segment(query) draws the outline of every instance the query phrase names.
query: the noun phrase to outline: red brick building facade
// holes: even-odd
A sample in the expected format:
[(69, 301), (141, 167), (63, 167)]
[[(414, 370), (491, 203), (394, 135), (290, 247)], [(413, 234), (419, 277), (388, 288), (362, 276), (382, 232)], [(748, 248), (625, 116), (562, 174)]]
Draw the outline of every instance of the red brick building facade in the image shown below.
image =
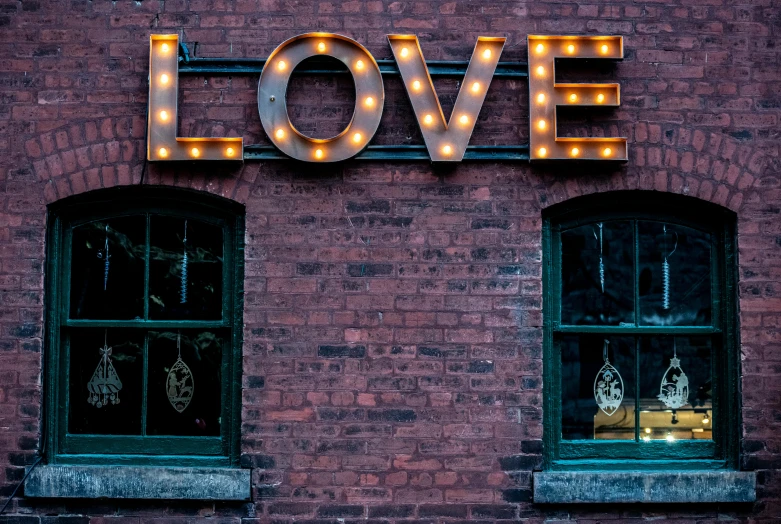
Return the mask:
[[(0, 0), (0, 178), (4, 190), (0, 218), (0, 493), (9, 496), (41, 452), (45, 438), (46, 206), (71, 196), (120, 185), (176, 186), (218, 195), (246, 206), (240, 441), (240, 467), (251, 468), (252, 502), (142, 501), (33, 499), (18, 493), (0, 519), (27, 524), (56, 519), (81, 522), (202, 521), (276, 523), (300, 522), (615, 521), (771, 521), (781, 515), (781, 181), (779, 118), (781, 114), (781, 9), (774, 1), (523, 2), (295, 2), (256, 0), (65, 1)], [(531, 474), (543, 466), (543, 209), (584, 195), (626, 190), (680, 194), (727, 208), (737, 215), (740, 394), (739, 469), (756, 473), (756, 502), (739, 504), (535, 505)], [(465, 162), (447, 170), (423, 161), (361, 162), (324, 166), (271, 160), (238, 164), (146, 164), (146, 113), (150, 33), (177, 33), (195, 57), (265, 57), (286, 39), (311, 30), (345, 34), (367, 47), (378, 60), (392, 58), (387, 33), (416, 33), (427, 60), (468, 60), (477, 36), (507, 36), (501, 61), (526, 62), (526, 34), (623, 35), (625, 59), (613, 65), (563, 70), (564, 80), (620, 82), (623, 96), (619, 109), (564, 113), (562, 133), (572, 136), (627, 136), (630, 160), (625, 164), (530, 164), (526, 162)], [(179, 102), (181, 136), (242, 136), (247, 144), (268, 144), (257, 111), (257, 75), (181, 75)], [(337, 134), (350, 119), (355, 98), (348, 79), (315, 75), (295, 78), (287, 98), (292, 121), (315, 137)], [(470, 143), (480, 145), (510, 145), (529, 142), (529, 88), (523, 79), (494, 79)], [(399, 77), (385, 79), (385, 113), (374, 144), (419, 144), (423, 142)], [(459, 87), (457, 79), (435, 81), (447, 114)]]

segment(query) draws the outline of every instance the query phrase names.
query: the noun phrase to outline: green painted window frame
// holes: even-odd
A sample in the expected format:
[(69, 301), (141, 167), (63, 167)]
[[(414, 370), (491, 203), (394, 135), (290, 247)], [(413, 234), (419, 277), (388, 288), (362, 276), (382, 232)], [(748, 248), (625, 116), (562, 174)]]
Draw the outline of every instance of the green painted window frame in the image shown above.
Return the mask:
[[(717, 469), (738, 469), (740, 420), (738, 388), (739, 364), (737, 286), (736, 215), (728, 209), (690, 197), (646, 191), (618, 191), (580, 197), (551, 206), (543, 211), (543, 328), (544, 470)], [(712, 441), (678, 441), (674, 443), (607, 440), (563, 440), (561, 429), (561, 358), (556, 343), (558, 335), (596, 333), (617, 336), (637, 337), (651, 335), (679, 336), (708, 335), (713, 339), (712, 375), (714, 384)], [(616, 219), (633, 221), (635, 254), (635, 323), (630, 326), (586, 326), (561, 324), (561, 232), (572, 227)], [(640, 326), (637, 322), (637, 273), (638, 259), (637, 224), (639, 220), (661, 221), (690, 227), (710, 234), (712, 255), (711, 282), (712, 318), (710, 326)], [(636, 433), (641, 430), (636, 422)]]
[[(239, 465), (240, 434), (245, 210), (241, 204), (219, 197), (185, 189), (142, 186), (134, 186), (94, 191), (52, 203), (48, 210), (47, 237), (46, 287), (45, 438), (47, 461), (52, 464), (89, 464), (228, 467)], [(68, 352), (64, 345), (65, 331), (88, 327), (125, 328), (140, 330), (202, 328), (229, 331), (223, 353), (222, 372), (221, 435), (213, 437), (78, 435), (67, 434), (68, 393)], [(74, 226), (87, 222), (135, 214), (147, 214), (147, 253), (145, 263), (145, 299), (148, 294), (149, 250), (149, 216), (153, 214), (201, 220), (223, 228), (223, 282), (222, 319), (212, 321), (190, 320), (75, 320), (69, 319), (70, 233)], [(144, 317), (149, 318), (147, 304)]]

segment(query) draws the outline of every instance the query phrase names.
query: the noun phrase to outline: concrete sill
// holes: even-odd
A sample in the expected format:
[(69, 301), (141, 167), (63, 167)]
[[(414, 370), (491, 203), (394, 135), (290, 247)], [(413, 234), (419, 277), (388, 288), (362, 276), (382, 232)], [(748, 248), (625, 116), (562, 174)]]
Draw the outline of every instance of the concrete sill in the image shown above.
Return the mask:
[(743, 472), (723, 470), (709, 471), (666, 471), (644, 472), (622, 471), (550, 471), (533, 473), (533, 499), (535, 503), (745, 503), (756, 501), (756, 474), (752, 472)]
[(230, 500), (241, 501), (250, 500), (250, 469), (213, 468), (100, 466), (42, 465), (34, 469), (25, 482), (24, 493), (25, 497), (68, 498), (151, 499), (180, 500)]

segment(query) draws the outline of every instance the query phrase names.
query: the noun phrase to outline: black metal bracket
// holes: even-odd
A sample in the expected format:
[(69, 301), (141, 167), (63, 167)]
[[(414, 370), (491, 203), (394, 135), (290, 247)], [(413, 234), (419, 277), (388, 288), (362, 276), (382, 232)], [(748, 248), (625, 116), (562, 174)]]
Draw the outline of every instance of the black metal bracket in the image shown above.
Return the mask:
[[(188, 48), (184, 42), (180, 42), (179, 53), (179, 73), (186, 75), (245, 75), (260, 74), (267, 59), (239, 58), (199, 58), (191, 57)], [(363, 161), (431, 161), (425, 145), (409, 145), (370, 145), (352, 159)], [(504, 161), (529, 162), (529, 144), (507, 146), (467, 146), (463, 161)], [(294, 74), (349, 74), (348, 69), (335, 60), (318, 60), (316, 57), (303, 63), (295, 69)], [(464, 77), (469, 61), (426, 61), (427, 66), (432, 77)], [(270, 160), (279, 161), (293, 160), (272, 145), (245, 145), (243, 159), (258, 161)], [(498, 78), (528, 78), (528, 64), (519, 62), (499, 62), (494, 76)], [(397, 66), (394, 60), (377, 60), (381, 75), (396, 76), (400, 74)]]

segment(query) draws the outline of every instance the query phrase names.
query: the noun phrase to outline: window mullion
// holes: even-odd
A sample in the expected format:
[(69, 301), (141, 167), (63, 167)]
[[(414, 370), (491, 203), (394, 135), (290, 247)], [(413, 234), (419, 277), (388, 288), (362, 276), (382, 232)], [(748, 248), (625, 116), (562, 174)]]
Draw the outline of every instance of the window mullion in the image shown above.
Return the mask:
[(141, 436), (147, 436), (147, 412), (148, 400), (147, 396), (148, 390), (148, 345), (149, 335), (148, 337), (148, 330), (144, 335), (142, 377), (142, 393), (141, 416)]
[(146, 226), (145, 230), (146, 234), (145, 243), (145, 255), (144, 278), (144, 302), (143, 306), (144, 310), (144, 314), (143, 318), (148, 321), (149, 317), (149, 281), (150, 259), (150, 239), (151, 235), (150, 231), (151, 227), (150, 221), (150, 214), (146, 213)]

